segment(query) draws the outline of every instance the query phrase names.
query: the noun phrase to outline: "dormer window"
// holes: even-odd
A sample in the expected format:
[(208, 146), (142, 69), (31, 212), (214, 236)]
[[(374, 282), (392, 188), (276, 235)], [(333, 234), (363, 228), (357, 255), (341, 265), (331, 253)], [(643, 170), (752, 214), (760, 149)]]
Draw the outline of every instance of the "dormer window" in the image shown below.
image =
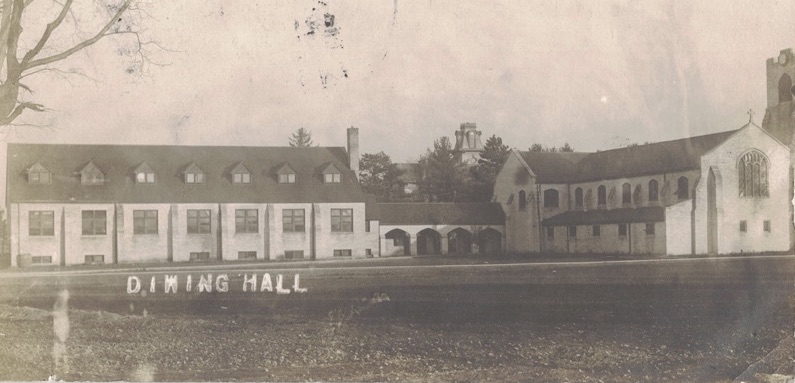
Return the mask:
[(281, 167), (280, 167), (277, 173), (278, 175), (278, 183), (283, 184), (294, 184), (296, 181), (296, 172), (289, 164), (285, 164)]
[(79, 172), (81, 184), (86, 185), (100, 185), (104, 184), (104, 173), (91, 161), (83, 167)]
[(185, 183), (190, 184), (201, 184), (205, 183), (205, 174), (202, 169), (198, 167), (195, 163), (191, 163), (184, 171), (184, 177)]
[(323, 171), (323, 179), (325, 184), (341, 183), (341, 173), (333, 164), (329, 164)]
[(231, 170), (232, 180), (233, 184), (251, 184), (251, 172), (244, 166), (242, 162), (240, 162)]
[(155, 183), (156, 179), (154, 170), (145, 162), (144, 162), (136, 168), (134, 172), (135, 174), (135, 178), (137, 183)]
[(34, 184), (49, 184), (51, 181), (51, 173), (44, 166), (37, 162), (32, 166), (28, 170), (28, 179), (29, 183)]

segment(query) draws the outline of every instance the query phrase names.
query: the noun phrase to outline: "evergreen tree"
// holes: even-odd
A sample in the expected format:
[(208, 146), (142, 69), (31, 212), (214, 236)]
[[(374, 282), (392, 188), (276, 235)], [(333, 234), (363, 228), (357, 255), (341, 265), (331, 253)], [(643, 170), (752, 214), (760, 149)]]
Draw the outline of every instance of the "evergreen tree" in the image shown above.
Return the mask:
[(510, 153), (510, 149), (508, 145), (504, 145), (501, 138), (493, 134), (485, 143), (483, 151), (477, 165), (471, 168), (472, 182), (470, 186), (470, 194), (473, 200), (483, 202), (487, 202), (491, 200), (494, 184), (496, 177)]
[(313, 145), (312, 137), (311, 132), (302, 127), (295, 131), (289, 139), (289, 145), (292, 147), (309, 147)]
[(442, 137), (434, 141), (433, 151), (429, 149), (420, 161), (420, 166), (425, 169), (424, 177), (419, 184), (419, 189), (430, 201), (447, 202), (458, 202), (471, 200), (471, 196), (467, 187), (468, 179), (465, 165), (460, 162), (455, 154), (451, 143), (448, 137)]
[(378, 202), (387, 202), (403, 200), (405, 183), (400, 178), (403, 172), (396, 164), (392, 163), (391, 159), (384, 151), (374, 154), (364, 153), (360, 161), (360, 181), (363, 191), (374, 196)]

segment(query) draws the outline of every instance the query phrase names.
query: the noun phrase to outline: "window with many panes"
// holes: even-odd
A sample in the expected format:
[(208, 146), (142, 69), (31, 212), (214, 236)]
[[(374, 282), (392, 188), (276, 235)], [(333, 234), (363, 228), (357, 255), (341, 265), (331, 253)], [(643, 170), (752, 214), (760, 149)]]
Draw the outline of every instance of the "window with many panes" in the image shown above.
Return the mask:
[(236, 233), (258, 233), (258, 209), (237, 209), (235, 212), (235, 221)]
[(331, 232), (353, 232), (353, 209), (331, 209)]
[(84, 210), (82, 213), (82, 235), (105, 235), (107, 232), (107, 219), (105, 210)]
[(29, 236), (54, 236), (54, 211), (29, 211)]
[(350, 249), (335, 249), (333, 252), (333, 256), (336, 257), (350, 257), (352, 254), (352, 250)]
[(203, 209), (201, 210), (196, 210), (188, 209), (187, 212), (187, 232), (190, 234), (206, 234), (210, 233), (211, 229), (211, 215), (210, 210)]
[(769, 197), (768, 182), (768, 166), (767, 157), (759, 151), (753, 150), (743, 155), (740, 159), (737, 165), (738, 169), (739, 193), (741, 197)]
[(157, 210), (136, 210), (133, 212), (134, 228), (134, 234), (158, 234), (158, 214)]
[(305, 232), (305, 209), (283, 209), (283, 232)]

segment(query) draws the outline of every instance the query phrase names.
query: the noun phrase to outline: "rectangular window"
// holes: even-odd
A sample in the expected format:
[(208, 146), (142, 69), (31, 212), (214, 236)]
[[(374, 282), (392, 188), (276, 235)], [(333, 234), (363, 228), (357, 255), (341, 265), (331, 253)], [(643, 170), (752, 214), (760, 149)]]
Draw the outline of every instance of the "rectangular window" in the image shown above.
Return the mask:
[(251, 181), (251, 175), (248, 173), (241, 173), (237, 174), (233, 174), (233, 183), (240, 184), (240, 183), (245, 184), (249, 184)]
[(283, 209), (283, 232), (305, 232), (305, 209)]
[(149, 183), (154, 183), (155, 181), (155, 174), (153, 173), (146, 173), (146, 182)]
[(205, 179), (204, 174), (202, 173), (186, 173), (186, 183), (192, 183), (190, 184), (197, 183), (204, 183)]
[(206, 234), (210, 233), (211, 229), (211, 215), (210, 210), (187, 210), (187, 230), (188, 234)]
[(366, 220), (365, 223), (365, 230), (366, 232), (370, 232), (371, 230), (371, 224), (370, 220)]
[(29, 211), (29, 236), (54, 236), (54, 211)]
[(102, 210), (84, 210), (82, 213), (82, 235), (107, 235), (107, 226), (106, 211)]
[(353, 232), (353, 218), (352, 213), (353, 209), (331, 209), (331, 232)]
[(646, 223), (646, 235), (655, 235), (655, 224), (653, 223)]
[(208, 252), (191, 252), (189, 258), (190, 261), (209, 261), (210, 259), (210, 253)]
[(256, 259), (257, 257), (257, 252), (255, 251), (239, 251), (238, 254), (238, 259), (241, 260), (249, 260)]
[(104, 262), (104, 255), (85, 255), (85, 264), (103, 264)]
[(258, 233), (258, 209), (237, 209), (235, 212), (235, 221), (236, 233)]
[(283, 174), (279, 174), (279, 183), (284, 184), (292, 184), (296, 182), (296, 175), (293, 173), (287, 173)]
[(547, 227), (546, 230), (546, 237), (549, 238), (554, 238), (554, 227)]
[(627, 234), (627, 224), (619, 224), (618, 227), (618, 235), (621, 236), (626, 236)]
[(577, 236), (577, 227), (575, 226), (570, 226), (569, 225), (568, 230), (569, 237), (573, 237), (576, 238)]
[(34, 264), (51, 264), (52, 262), (52, 256), (32, 256), (31, 259), (31, 263)]
[(601, 226), (599, 225), (593, 225), (592, 228), (592, 235), (595, 237), (599, 237), (601, 234)]
[(747, 232), (747, 221), (745, 220), (741, 220), (740, 223), (740, 232), (744, 233)]
[(136, 210), (133, 212), (134, 224), (134, 234), (158, 234), (158, 210)]
[(302, 259), (304, 258), (304, 254), (303, 250), (287, 250), (289, 251), (285, 251), (285, 259), (289, 260)]
[(339, 173), (328, 173), (324, 175), (324, 183), (340, 183), (341, 181), (341, 174)]
[(30, 183), (39, 184), (45, 184), (50, 183), (50, 173), (46, 171), (34, 171), (29, 173), (29, 181)]
[(351, 257), (352, 251), (351, 249), (335, 249), (333, 252), (333, 256), (336, 257)]
[(764, 232), (769, 233), (771, 232), (771, 221), (769, 220), (765, 220), (763, 223), (763, 228)]

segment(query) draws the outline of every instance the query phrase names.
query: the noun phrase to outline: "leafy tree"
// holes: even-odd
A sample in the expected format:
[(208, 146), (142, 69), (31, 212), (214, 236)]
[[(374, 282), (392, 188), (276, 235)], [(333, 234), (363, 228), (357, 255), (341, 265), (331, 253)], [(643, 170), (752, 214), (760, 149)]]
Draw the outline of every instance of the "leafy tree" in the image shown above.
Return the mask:
[(453, 150), (452, 145), (448, 137), (442, 137), (434, 141), (433, 151), (429, 149), (420, 161), (420, 166), (425, 169), (424, 177), (419, 184), (419, 191), (432, 201), (449, 202), (457, 202), (471, 200), (471, 196), (467, 187), (469, 181), (465, 165), (459, 161)]
[(470, 194), (475, 201), (488, 202), (491, 198), (494, 183), (497, 175), (510, 153), (510, 149), (508, 145), (503, 144), (502, 138), (492, 135), (485, 143), (483, 151), (477, 165), (470, 169), (472, 180), (470, 187)]
[[(134, 0), (96, 1), (101, 13), (94, 9), (92, 15), (78, 14), (84, 9), (73, 6), (73, 0), (51, 0), (45, 1), (19, 0), (3, 0), (0, 6), (0, 126), (10, 125), (26, 110), (41, 112), (46, 110), (45, 106), (29, 100), (34, 91), (20, 81), (30, 76), (49, 71), (58, 75), (81, 72), (75, 69), (63, 70), (56, 68), (56, 64), (110, 36), (131, 36), (130, 42), (133, 46), (130, 50), (140, 65), (148, 61), (144, 46), (155, 42), (142, 42), (140, 34), (140, 21), (146, 13), (135, 4)], [(40, 35), (23, 34), (23, 25), (26, 30), (37, 31), (42, 30)], [(75, 37), (70, 40), (62, 38), (65, 33)], [(135, 73), (134, 69), (128, 68), (128, 72)]]
[(534, 152), (574, 152), (574, 150), (567, 142), (559, 148), (554, 146), (547, 147), (542, 145), (538, 143), (535, 143), (530, 146), (529, 151)]
[(292, 147), (309, 147), (313, 145), (312, 136), (311, 131), (306, 130), (305, 128), (301, 127), (295, 131), (289, 139), (289, 145)]
[(374, 154), (364, 153), (360, 160), (360, 182), (364, 191), (369, 194), (374, 195), (379, 202), (387, 202), (401, 200), (403, 199), (405, 183), (400, 178), (404, 172), (398, 168), (397, 164), (392, 163), (391, 159), (384, 151)]

